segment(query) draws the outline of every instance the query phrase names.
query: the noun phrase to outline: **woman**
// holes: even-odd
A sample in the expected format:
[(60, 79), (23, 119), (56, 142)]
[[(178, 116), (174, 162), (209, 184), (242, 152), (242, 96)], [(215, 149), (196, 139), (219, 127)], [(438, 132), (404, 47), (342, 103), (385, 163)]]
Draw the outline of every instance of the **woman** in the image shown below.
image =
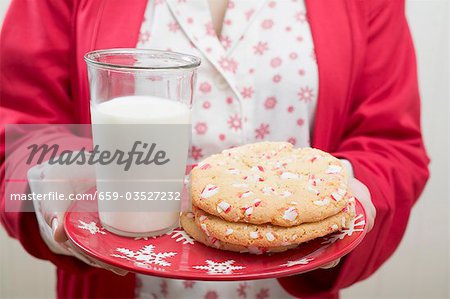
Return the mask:
[[(370, 212), (372, 202), (376, 209), (377, 219), (372, 230), (358, 247), (334, 267), (265, 282), (274, 296), (282, 294), (303, 297), (337, 297), (339, 290), (368, 277), (393, 253), (402, 238), (412, 206), (422, 191), (428, 176), (428, 162), (420, 132), (419, 99), (414, 51), (404, 13), (404, 0), (352, 1), (307, 0), (303, 1), (244, 1), (136, 0), (132, 2), (107, 0), (97, 1), (16, 1), (12, 3), (4, 23), (1, 39), (2, 71), (2, 123), (89, 123), (89, 97), (83, 54), (94, 49), (120, 47), (158, 48), (191, 53), (202, 57), (203, 65), (199, 71), (198, 88), (194, 106), (192, 159), (197, 160), (230, 146), (261, 140), (287, 140), (299, 146), (314, 146), (348, 161), (356, 179), (352, 186)], [(119, 276), (101, 269), (86, 266), (74, 257), (57, 254), (40, 236), (35, 216), (31, 213), (5, 213), (2, 207), (2, 222), (11, 236), (18, 238), (26, 250), (36, 257), (52, 261), (58, 268), (58, 297), (134, 297), (135, 291), (142, 296), (174, 296), (183, 283), (140, 276), (137, 285), (135, 275)], [(46, 217), (47, 224), (55, 229), (52, 241), (65, 241), (60, 217)], [(190, 287), (202, 289), (195, 296), (220, 296), (224, 283), (214, 283), (212, 294), (204, 282)], [(22, 192), (27, 192), (28, 185), (24, 183)], [(364, 184), (371, 192), (366, 195)], [(255, 286), (253, 295), (259, 296)], [(187, 286), (184, 296), (190, 294)]]

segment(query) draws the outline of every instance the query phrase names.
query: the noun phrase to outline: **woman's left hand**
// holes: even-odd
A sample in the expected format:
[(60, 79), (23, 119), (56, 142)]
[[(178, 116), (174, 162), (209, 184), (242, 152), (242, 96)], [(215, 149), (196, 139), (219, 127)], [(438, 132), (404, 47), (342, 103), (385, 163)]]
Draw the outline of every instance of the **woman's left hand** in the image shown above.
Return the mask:
[[(368, 233), (373, 227), (376, 215), (376, 211), (375, 207), (372, 202), (370, 193), (367, 187), (363, 183), (358, 180), (354, 178), (349, 178), (349, 188), (352, 193), (357, 200), (361, 203), (364, 208), (366, 215), (366, 222)], [(339, 264), (340, 259), (338, 259), (319, 268), (326, 269), (332, 268)]]

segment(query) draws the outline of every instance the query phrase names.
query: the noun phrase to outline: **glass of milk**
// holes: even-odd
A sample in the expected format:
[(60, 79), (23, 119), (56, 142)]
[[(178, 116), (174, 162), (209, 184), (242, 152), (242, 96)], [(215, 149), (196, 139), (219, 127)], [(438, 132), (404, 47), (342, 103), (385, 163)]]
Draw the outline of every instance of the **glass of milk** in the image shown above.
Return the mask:
[(195, 88), (196, 70), (200, 63), (200, 59), (190, 55), (165, 51), (132, 49), (107, 49), (87, 53), (84, 58), (87, 64), (91, 99), (90, 107), (94, 149), (92, 163), (96, 168), (98, 210), (101, 223), (107, 230), (120, 235), (132, 237), (144, 237), (164, 234), (178, 225), (185, 170), (191, 134), (191, 105)]

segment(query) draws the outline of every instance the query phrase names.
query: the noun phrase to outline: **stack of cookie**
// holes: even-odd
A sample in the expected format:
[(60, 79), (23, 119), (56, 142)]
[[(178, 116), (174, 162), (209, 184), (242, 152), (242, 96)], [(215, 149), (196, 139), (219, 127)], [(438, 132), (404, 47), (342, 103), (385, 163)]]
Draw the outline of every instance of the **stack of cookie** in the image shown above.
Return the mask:
[(182, 214), (181, 223), (186, 232), (198, 241), (206, 245), (226, 250), (259, 254), (266, 252), (279, 252), (295, 247), (302, 243), (334, 232), (346, 227), (354, 215), (354, 199), (347, 190), (348, 173), (340, 160), (322, 151), (310, 148), (294, 149), (290, 143), (278, 142), (262, 142), (230, 149), (209, 157), (191, 171), (191, 181), (192, 212)]

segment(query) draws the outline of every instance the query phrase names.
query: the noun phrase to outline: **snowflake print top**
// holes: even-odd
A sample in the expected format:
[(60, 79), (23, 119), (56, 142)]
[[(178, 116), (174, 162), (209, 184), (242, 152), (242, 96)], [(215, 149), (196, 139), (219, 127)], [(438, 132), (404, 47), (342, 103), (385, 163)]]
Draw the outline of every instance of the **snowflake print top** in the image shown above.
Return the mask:
[(229, 1), (226, 10), (221, 34), (219, 39), (214, 29), (207, 0), (149, 0), (137, 47), (141, 48), (171, 50), (196, 55), (202, 59), (202, 64), (199, 69), (195, 96), (193, 105), (191, 162), (195, 162), (226, 148), (262, 140), (291, 142), (296, 146), (308, 146), (315, 112), (318, 82), (318, 73), (312, 38), (303, 1), (263, 1), (259, 0)]
[[(195, 163), (204, 158), (227, 148), (257, 141), (287, 141), (298, 147), (309, 146), (317, 98), (318, 74), (312, 38), (303, 0), (247, 0), (243, 1), (229, 0), (220, 37), (216, 35), (211, 18), (208, 0), (149, 0), (139, 35), (138, 48), (169, 50), (195, 55), (203, 59), (199, 69), (193, 107), (192, 127), (193, 132), (190, 162)], [(170, 297), (178, 293), (187, 298), (198, 298), (213, 297), (221, 295), (235, 297), (239, 295), (239, 288), (245, 283), (247, 296), (265, 298), (289, 297), (275, 280), (264, 281), (264, 288), (258, 287), (256, 282), (227, 283), (195, 282), (187, 287), (182, 281), (158, 279), (152, 283), (149, 277), (138, 276), (142, 283), (141, 293), (154, 294), (159, 297)]]

